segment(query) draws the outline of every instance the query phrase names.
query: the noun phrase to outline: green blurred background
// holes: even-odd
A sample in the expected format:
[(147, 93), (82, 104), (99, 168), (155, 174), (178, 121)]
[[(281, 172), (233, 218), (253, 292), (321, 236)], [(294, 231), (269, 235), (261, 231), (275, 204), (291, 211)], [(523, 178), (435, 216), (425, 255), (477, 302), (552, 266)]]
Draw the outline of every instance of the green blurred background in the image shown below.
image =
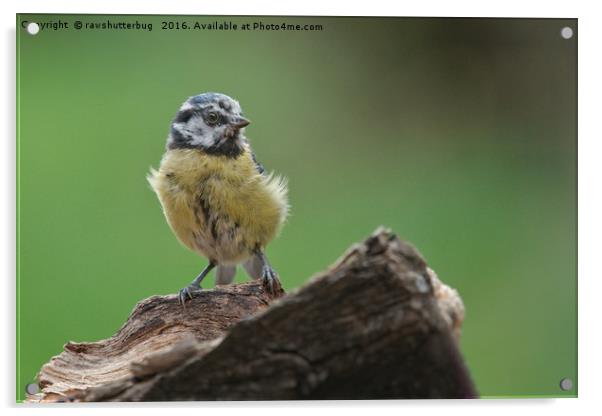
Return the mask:
[[(482, 396), (575, 396), (577, 375), (576, 298), (576, 37), (564, 40), (559, 33), (565, 25), (577, 30), (575, 19), (304, 18), (113, 16), (112, 21), (153, 23), (152, 31), (45, 30), (32, 37), (21, 28), (21, 21), (104, 22), (109, 16), (23, 15), (17, 16), (18, 60), (18, 396), (46, 360), (60, 352), (66, 340), (93, 341), (113, 335), (139, 300), (150, 295), (174, 293), (199, 272), (207, 261), (181, 247), (172, 234), (144, 177), (151, 166), (158, 166), (171, 118), (186, 97), (205, 91), (219, 91), (237, 98), (253, 122), (246, 131), (262, 164), (289, 177), (292, 216), (280, 236), (267, 250), (288, 291), (303, 284), (310, 276), (331, 264), (344, 250), (383, 223), (417, 246), (444, 282), (458, 289), (467, 307), (461, 347)], [(323, 24), (323, 31), (227, 31), (161, 30), (161, 21), (213, 21)], [(573, 391), (561, 392), (557, 384), (565, 376), (576, 382)]]

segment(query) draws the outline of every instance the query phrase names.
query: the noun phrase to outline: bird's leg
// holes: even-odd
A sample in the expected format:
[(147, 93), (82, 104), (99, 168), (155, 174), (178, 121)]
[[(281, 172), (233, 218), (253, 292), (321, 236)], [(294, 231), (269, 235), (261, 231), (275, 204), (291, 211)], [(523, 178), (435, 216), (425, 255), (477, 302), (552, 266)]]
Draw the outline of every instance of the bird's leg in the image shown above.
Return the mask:
[(263, 285), (267, 289), (270, 294), (275, 295), (281, 290), (281, 284), (277, 274), (271, 266), (264, 252), (259, 248), (254, 250), (254, 254), (259, 261), (261, 265), (261, 277)]
[(193, 298), (193, 294), (196, 290), (200, 289), (200, 284), (205, 277), (216, 265), (213, 261), (210, 261), (208, 265), (205, 268), (188, 286), (184, 288), (179, 291), (179, 301), (181, 305), (184, 305), (187, 300)]

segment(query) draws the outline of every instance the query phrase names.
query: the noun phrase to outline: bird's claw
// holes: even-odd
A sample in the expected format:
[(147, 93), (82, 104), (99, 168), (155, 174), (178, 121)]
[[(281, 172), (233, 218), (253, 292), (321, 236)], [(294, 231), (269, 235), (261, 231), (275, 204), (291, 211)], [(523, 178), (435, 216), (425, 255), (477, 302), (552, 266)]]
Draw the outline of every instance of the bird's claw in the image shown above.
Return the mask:
[(275, 271), (270, 267), (264, 267), (262, 274), (262, 282), (264, 286), (269, 293), (274, 296), (281, 291), (281, 285), (278, 277)]
[(184, 288), (179, 291), (179, 293), (178, 297), (180, 305), (184, 306), (185, 308), (185, 302), (189, 300), (192, 300), (194, 296), (194, 293), (199, 291), (202, 289), (199, 287), (191, 284)]

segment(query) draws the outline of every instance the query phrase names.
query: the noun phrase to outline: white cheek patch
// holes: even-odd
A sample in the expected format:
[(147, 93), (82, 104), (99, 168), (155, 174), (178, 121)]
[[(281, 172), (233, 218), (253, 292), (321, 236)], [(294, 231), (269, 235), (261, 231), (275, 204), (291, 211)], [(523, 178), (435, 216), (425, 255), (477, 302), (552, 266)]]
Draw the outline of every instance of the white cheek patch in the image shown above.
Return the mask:
[(212, 146), (215, 142), (213, 135), (213, 128), (206, 125), (201, 117), (192, 117), (189, 121), (184, 127), (183, 131), (186, 136), (191, 138), (190, 143), (195, 146), (199, 146), (208, 147)]

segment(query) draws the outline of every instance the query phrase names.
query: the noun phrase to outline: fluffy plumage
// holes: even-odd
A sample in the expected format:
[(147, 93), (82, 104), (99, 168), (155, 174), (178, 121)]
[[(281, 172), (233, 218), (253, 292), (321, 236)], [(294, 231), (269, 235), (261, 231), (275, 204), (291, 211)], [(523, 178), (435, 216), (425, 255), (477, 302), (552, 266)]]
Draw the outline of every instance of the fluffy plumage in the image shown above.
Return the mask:
[[(269, 279), (275, 275), (263, 253), (264, 248), (279, 232), (288, 212), (286, 181), (282, 177), (264, 173), (263, 167), (258, 163), (244, 134), (244, 127), (250, 123), (243, 117), (239, 103), (224, 94), (208, 93), (190, 98), (183, 104), (172, 123), (165, 152), (158, 170), (152, 169), (148, 177), (148, 181), (160, 200), (167, 222), (179, 240), (190, 249), (209, 259), (210, 264), (191, 285), (196, 286), (213, 266), (218, 266), (217, 283), (229, 283), (234, 277), (236, 265), (247, 261), (245, 267), (252, 277)], [(188, 297), (193, 287), (184, 290)]]
[(179, 240), (186, 246), (220, 265), (234, 265), (248, 259), (257, 247), (264, 248), (278, 233), (287, 215), (286, 184), (281, 177), (259, 173), (247, 144), (241, 155), (235, 158), (207, 154), (199, 149), (172, 149), (165, 153), (158, 171), (152, 170), (148, 178), (160, 201), (167, 221)]

